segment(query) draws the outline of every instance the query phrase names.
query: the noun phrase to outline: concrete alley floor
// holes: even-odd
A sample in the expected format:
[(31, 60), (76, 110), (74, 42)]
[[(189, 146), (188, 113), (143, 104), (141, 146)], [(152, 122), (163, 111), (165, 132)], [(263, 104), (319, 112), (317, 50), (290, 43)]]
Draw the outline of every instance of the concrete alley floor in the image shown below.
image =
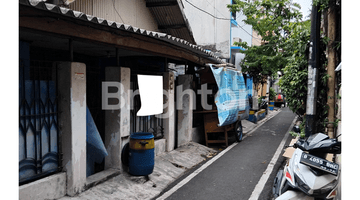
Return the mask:
[[(124, 199), (128, 200), (135, 199), (141, 200), (146, 199), (151, 199), (159, 195), (166, 188), (177, 179), (201, 163), (203, 163), (215, 156), (219, 151), (219, 147), (210, 148), (197, 143), (190, 142), (186, 145), (178, 148), (170, 152), (166, 152), (155, 157), (155, 165), (153, 173), (148, 176), (132, 176), (127, 173), (123, 173), (112, 178), (87, 190), (75, 197), (70, 197), (66, 196), (59, 199), (64, 200), (107, 199)], [(269, 112), (267, 116), (256, 124), (246, 120), (242, 120), (244, 136), (250, 133), (276, 115), (281, 112), (280, 108)], [(235, 142), (235, 138), (233, 138), (233, 142)]]

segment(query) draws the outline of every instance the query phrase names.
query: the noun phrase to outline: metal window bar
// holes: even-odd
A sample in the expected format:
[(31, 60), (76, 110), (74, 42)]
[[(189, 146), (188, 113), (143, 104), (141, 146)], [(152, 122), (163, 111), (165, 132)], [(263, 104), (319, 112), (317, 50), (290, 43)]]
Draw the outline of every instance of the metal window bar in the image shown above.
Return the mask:
[[(131, 118), (131, 124), (130, 129), (131, 133), (138, 132), (151, 132), (154, 136), (155, 139), (159, 139), (163, 137), (164, 133), (163, 125), (163, 121), (161, 118), (157, 118), (155, 115), (139, 117), (140, 116), (136, 116), (136, 113), (140, 110), (141, 104), (140, 97), (141, 96), (137, 95), (131, 99), (132, 103)], [(133, 75), (131, 84), (134, 93), (137, 89), (138, 91), (137, 77), (136, 75)]]
[(33, 61), (27, 62), (20, 59), (19, 100), (19, 184), (21, 185), (39, 179), (43, 177), (57, 172), (61, 170), (61, 161), (59, 149), (59, 144), (60, 140), (58, 132), (57, 102), (56, 69), (51, 62)]

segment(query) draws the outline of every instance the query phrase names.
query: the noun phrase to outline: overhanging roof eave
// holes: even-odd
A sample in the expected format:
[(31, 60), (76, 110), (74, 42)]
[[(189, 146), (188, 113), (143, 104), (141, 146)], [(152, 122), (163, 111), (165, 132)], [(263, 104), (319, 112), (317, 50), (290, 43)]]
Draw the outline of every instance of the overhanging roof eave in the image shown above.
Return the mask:
[[(54, 16), (55, 15), (73, 22), (73, 23), (80, 24), (89, 25), (103, 31), (118, 31), (125, 32), (131, 35), (136, 35), (139, 37), (151, 38), (151, 39), (168, 43), (167, 47), (175, 46), (177, 50), (182, 50), (188, 54), (193, 54), (193, 56), (197, 57), (204, 62), (219, 63), (224, 63), (220, 58), (216, 56), (211, 52), (207, 51), (204, 49), (185, 40), (178, 38), (172, 36), (164, 33), (155, 32), (142, 29), (128, 25), (116, 22), (108, 21), (104, 19), (93, 16), (88, 15), (80, 12), (64, 8), (51, 4), (40, 2), (33, 4), (28, 1), (30, 0), (20, 0), (20, 7), (27, 7), (31, 9), (36, 9), (41, 10), (50, 16)], [(20, 8), (20, 17), (19, 21), (20, 27), (22, 24), (22, 14)], [(192, 62), (198, 63), (195, 58)]]

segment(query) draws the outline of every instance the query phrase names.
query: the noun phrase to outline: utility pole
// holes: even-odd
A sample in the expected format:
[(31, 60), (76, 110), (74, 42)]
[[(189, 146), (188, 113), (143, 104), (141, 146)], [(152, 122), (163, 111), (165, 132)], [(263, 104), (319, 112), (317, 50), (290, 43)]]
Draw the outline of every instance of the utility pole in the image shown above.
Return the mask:
[(313, 2), (311, 17), (311, 27), (310, 46), (309, 55), (308, 78), (308, 89), (307, 93), (306, 114), (306, 119), (305, 136), (308, 137), (313, 134), (314, 134), (315, 130), (316, 105), (317, 93), (317, 87), (318, 83), (317, 82), (318, 77), (319, 59), (319, 53), (320, 47), (319, 49), (320, 29), (320, 22), (321, 16), (319, 12), (319, 6), (315, 6)]
[(327, 101), (327, 105), (329, 106), (328, 115), (328, 122), (327, 127), (328, 135), (330, 138), (334, 138), (334, 129), (335, 107), (335, 73), (336, 57), (336, 53), (334, 47), (335, 43), (336, 31), (336, 10), (335, 5), (333, 5), (329, 7), (328, 14), (328, 36), (329, 40), (328, 47), (328, 59), (327, 74), (329, 75), (328, 82), (328, 88), (329, 88), (327, 96), (328, 96)]

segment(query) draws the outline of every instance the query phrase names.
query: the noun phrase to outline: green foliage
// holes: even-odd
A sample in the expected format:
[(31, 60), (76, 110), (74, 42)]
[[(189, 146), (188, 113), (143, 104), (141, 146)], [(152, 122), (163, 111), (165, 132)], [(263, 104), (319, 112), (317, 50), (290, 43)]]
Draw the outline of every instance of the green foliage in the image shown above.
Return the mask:
[(313, 4), (317, 6), (319, 5), (320, 9), (319, 7), (320, 11), (324, 11), (325, 10), (329, 7), (330, 1), (331, 0), (314, 0), (313, 3)]
[(293, 131), (290, 131), (289, 134), (294, 137), (297, 137), (298, 134)]
[[(247, 42), (234, 43), (246, 49), (239, 51), (245, 54), (245, 57), (240, 64), (243, 72), (249, 74), (253, 79), (254, 84), (263, 83), (264, 81), (264, 76), (271, 76), (282, 70), (287, 65), (289, 58), (289, 56), (293, 54), (289, 52), (284, 54), (285, 43), (292, 32), (296, 31), (297, 25), (300, 21), (303, 15), (298, 10), (293, 9), (289, 6), (291, 2), (290, 0), (268, 0), (249, 2), (251, 3), (235, 0), (236, 4), (228, 5), (228, 8), (233, 12), (241, 11), (246, 16), (245, 23), (251, 25), (256, 32), (261, 36), (261, 40), (266, 44), (259, 46), (248, 46)], [(299, 7), (296, 3), (294, 6)]]
[[(300, 138), (305, 138), (305, 131), (306, 119), (304, 118), (301, 122), (299, 126), (300, 130)], [(296, 132), (292, 131), (291, 131), (288, 133), (294, 137), (297, 137), (298, 135)]]
[(300, 127), (301, 132), (300, 133), (300, 137), (303, 138), (305, 137), (305, 130), (306, 122), (306, 118), (304, 118), (299, 127)]
[[(305, 138), (305, 129), (301, 129), (300, 138)], [(296, 132), (290, 131), (289, 134), (294, 137), (297, 137), (298, 135)]]
[[(285, 95), (288, 105), (292, 111), (302, 117), (306, 112), (308, 65), (310, 31), (311, 21), (301, 21), (302, 15), (298, 10), (291, 9), (290, 4), (291, 0), (266, 0), (250, 2), (244, 2), (239, 0), (235, 0), (236, 4), (227, 6), (233, 12), (241, 11), (246, 16), (245, 23), (251, 25), (254, 31), (256, 31), (264, 44), (260, 46), (248, 46), (247, 42), (234, 43), (244, 48), (240, 52), (245, 54), (245, 57), (240, 64), (243, 72), (248, 74), (253, 77), (254, 84), (263, 83), (266, 76), (273, 76), (280, 70), (284, 74), (279, 81), (280, 88)], [(326, 49), (329, 39), (323, 36), (320, 43), (320, 67), (318, 67), (318, 86), (316, 106), (316, 131), (323, 132), (325, 127), (323, 125), (326, 120), (328, 111), (327, 100), (327, 82), (329, 77), (326, 71), (327, 60), (325, 54)], [(314, 0), (314, 4), (319, 6), (323, 10), (335, 4), (340, 5), (336, 0)], [(341, 43), (336, 41), (334, 47), (337, 51), (338, 55), (341, 55)], [(296, 7), (301, 7), (297, 4), (292, 4)], [(302, 130), (305, 130), (304, 125)]]
[(339, 99), (341, 99), (341, 95), (340, 94), (336, 94), (336, 98)]
[(269, 97), (270, 101), (274, 100), (274, 98), (276, 95), (276, 93), (274, 89), (272, 88), (270, 88), (269, 91)]
[(279, 80), (279, 84), (283, 93), (286, 95), (287, 99), (288, 107), (295, 113), (301, 116), (305, 114), (306, 110), (307, 89), (308, 67), (308, 42), (310, 38), (310, 23), (311, 22), (307, 21), (299, 24), (288, 38), (285, 44), (286, 53), (289, 57), (287, 65), (283, 70), (284, 74)]
[[(310, 38), (310, 21), (306, 21), (303, 25), (298, 27), (297, 32), (293, 32), (288, 41), (289, 48), (291, 49), (291, 45), (299, 48), (292, 52), (294, 52), (286, 67), (283, 69), (284, 74), (279, 81), (280, 88), (287, 98), (287, 102), (289, 107), (292, 111), (302, 117), (306, 112), (308, 66), (309, 44), (308, 42)], [(327, 40), (325, 37), (320, 40), (320, 67), (318, 69), (318, 88), (317, 92), (316, 117), (317, 115), (316, 124), (316, 130), (319, 132), (324, 131), (323, 123), (327, 117), (328, 110), (327, 101), (327, 83), (329, 76), (326, 71), (325, 66), (327, 65), (327, 61), (325, 53)]]
[(326, 120), (327, 120), (328, 114), (328, 110), (329, 108), (327, 104), (328, 98), (327, 100), (328, 94), (327, 96), (328, 88), (327, 84), (329, 76), (327, 73), (326, 67), (327, 65), (327, 61), (326, 54), (325, 54), (327, 46), (324, 42), (320, 42), (320, 66), (322, 66), (318, 68), (318, 74), (319, 78), (317, 91), (316, 112), (316, 118), (317, 116), (316, 123), (316, 132), (325, 132), (325, 128), (323, 125)]
[(328, 123), (329, 125), (329, 123), (334, 125), (334, 129), (336, 129), (338, 127), (338, 123), (342, 120), (340, 119), (335, 119), (335, 121), (333, 122), (329, 122), (328, 119), (325, 119), (323, 124), (322, 125), (324, 126), (324, 130), (327, 126)]

